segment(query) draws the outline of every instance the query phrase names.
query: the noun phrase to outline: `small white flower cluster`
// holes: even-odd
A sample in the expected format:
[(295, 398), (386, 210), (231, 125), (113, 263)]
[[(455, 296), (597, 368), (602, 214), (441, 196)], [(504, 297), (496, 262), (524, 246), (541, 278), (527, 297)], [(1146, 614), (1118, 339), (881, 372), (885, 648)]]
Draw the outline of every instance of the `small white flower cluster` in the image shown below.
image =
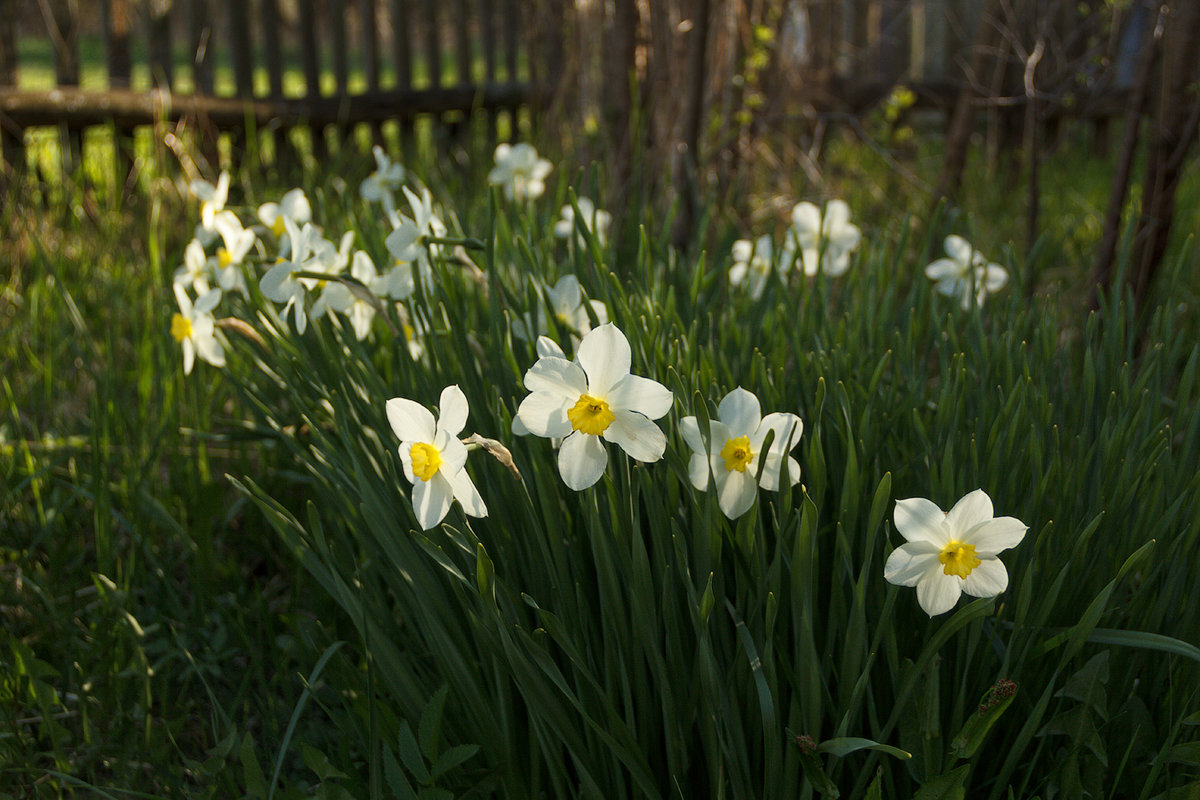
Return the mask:
[[(861, 243), (861, 232), (850, 220), (849, 208), (844, 201), (835, 199), (827, 203), (823, 211), (809, 201), (802, 202), (793, 207), (791, 224), (786, 233), (783, 246), (776, 255), (771, 235), (763, 235), (754, 240), (740, 238), (732, 245), (729, 281), (732, 286), (746, 285), (751, 299), (758, 300), (765, 290), (770, 275), (774, 272), (786, 280), (798, 255), (805, 274), (811, 277), (821, 272), (834, 278), (848, 271), (851, 255)], [(958, 299), (964, 310), (982, 306), (986, 297), (1007, 285), (1008, 273), (1000, 265), (989, 261), (960, 236), (950, 235), (943, 241), (948, 258), (937, 259), (925, 268), (925, 275), (935, 282), (934, 289), (941, 294)]]
[[(262, 296), (281, 306), (280, 317), (303, 335), (309, 322), (331, 311), (346, 316), (359, 341), (369, 337), (375, 316), (385, 301), (399, 302), (412, 296), (419, 281), (427, 292), (433, 288), (433, 261), (441, 256), (441, 240), (448, 231), (434, 210), (428, 188), (417, 193), (401, 184), (406, 173), (376, 146), (375, 156), (379, 169), (362, 182), (361, 193), (365, 200), (380, 202), (393, 229), (385, 242), (391, 266), (381, 272), (368, 252), (355, 247), (355, 233), (347, 231), (335, 246), (313, 222), (311, 206), (302, 189), (291, 189), (278, 200), (257, 207), (255, 224), (245, 227), (237, 214), (227, 208), (230, 175), (223, 171), (216, 185), (197, 179), (188, 188), (201, 202), (201, 225), (185, 249), (183, 264), (176, 270), (173, 283), (180, 310), (172, 320), (171, 333), (184, 350), (185, 373), (190, 373), (196, 356), (215, 366), (224, 366), (224, 349), (213, 314), (222, 297), (237, 293), (248, 299), (247, 277), (255, 276), (257, 264), (270, 265), (257, 281)], [(415, 327), (403, 325), (413, 358), (422, 353)], [(404, 192), (411, 216), (396, 210), (393, 194), (397, 187)], [(189, 288), (197, 297), (193, 304)]]
[(760, 299), (773, 269), (786, 280), (798, 258), (806, 275), (811, 277), (821, 273), (834, 277), (844, 274), (849, 268), (851, 254), (858, 248), (862, 237), (859, 228), (850, 223), (849, 207), (843, 200), (829, 200), (823, 210), (805, 200), (793, 206), (791, 222), (776, 261), (771, 236), (763, 235), (754, 240), (743, 239), (735, 242), (732, 249), (733, 264), (729, 273), (730, 284), (736, 286), (746, 284), (752, 299)]

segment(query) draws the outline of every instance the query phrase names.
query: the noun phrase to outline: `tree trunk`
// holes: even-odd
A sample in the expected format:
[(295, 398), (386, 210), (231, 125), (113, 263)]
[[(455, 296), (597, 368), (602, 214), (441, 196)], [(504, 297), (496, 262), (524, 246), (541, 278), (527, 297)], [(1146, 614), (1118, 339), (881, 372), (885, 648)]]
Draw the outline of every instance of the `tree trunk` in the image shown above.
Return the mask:
[(1151, 283), (1160, 269), (1168, 243), (1175, 210), (1175, 197), (1180, 181), (1184, 161), (1194, 142), (1200, 118), (1200, 105), (1191, 94), (1191, 86), (1200, 76), (1200, 6), (1193, 0), (1177, 0), (1170, 5), (1171, 20), (1164, 33), (1160, 92), (1153, 126), (1143, 191), (1142, 211), (1135, 230), (1133, 272), (1130, 277), (1136, 304), (1140, 307), (1144, 302)]

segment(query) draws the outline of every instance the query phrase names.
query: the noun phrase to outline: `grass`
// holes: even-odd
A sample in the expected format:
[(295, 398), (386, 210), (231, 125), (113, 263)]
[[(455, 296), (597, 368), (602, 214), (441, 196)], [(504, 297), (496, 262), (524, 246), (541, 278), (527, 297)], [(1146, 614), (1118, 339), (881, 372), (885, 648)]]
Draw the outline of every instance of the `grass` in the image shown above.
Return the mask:
[[(436, 289), (406, 307), (429, 330), (424, 361), (413, 361), (378, 321), (370, 344), (325, 320), (299, 338), (246, 306), (234, 308), (269, 339), (269, 352), (232, 340), (227, 371), (201, 364), (185, 378), (169, 331), (171, 277), (197, 219), (164, 152), (148, 151), (137, 190), (119, 204), (80, 182), (42, 185), (2, 211), (12, 265), (0, 294), (0, 476), (3, 727), (0, 738), (0, 796), (63, 796), (82, 785), (167, 797), (280, 796), (467, 796), (814, 796), (829, 785), (854, 796), (1010, 796), (1159, 797), (1196, 786), (1197, 611), (1189, 596), (1200, 566), (1200, 532), (1189, 504), (1200, 472), (1194, 253), (1186, 239), (1199, 183), (1188, 173), (1180, 229), (1153, 311), (1141, 325), (1118, 296), (1097, 316), (1078, 311), (1105, 182), (1081, 147), (1046, 163), (1047, 205), (1048, 230), (1034, 259), (1024, 259), (1016, 201), (996, 203), (985, 165), (972, 164), (962, 210), (923, 220), (896, 211), (921, 205), (869, 151), (837, 139), (828, 152), (829, 194), (848, 197), (867, 241), (844, 280), (773, 282), (757, 302), (727, 286), (728, 244), (758, 229), (743, 228), (725, 206), (708, 206), (710, 253), (686, 258), (666, 248), (671, 219), (634, 207), (613, 246), (571, 250), (548, 234), (569, 189), (595, 197), (600, 169), (583, 179), (557, 168), (553, 197), (516, 209), (480, 189), (491, 155), (482, 142), (447, 160), (425, 139), (407, 166), (431, 184), (453, 231), (486, 241), (486, 291), (454, 262), (438, 264)], [(538, 302), (527, 279), (574, 273), (632, 341), (634, 368), (674, 391), (665, 461), (637, 466), (611, 447), (608, 475), (578, 495), (562, 486), (547, 441), (508, 435), (533, 347), (508, 336), (507, 318)], [(910, 592), (884, 583), (881, 564), (900, 539), (890, 523), (894, 500), (921, 495), (946, 506), (978, 486), (1031, 531), (1007, 556), (1010, 591), (929, 621)], [(714, 416), (718, 399), (737, 384), (756, 392), (765, 411), (791, 410), (803, 417), (802, 486), (761, 496), (749, 515), (731, 523), (687, 479), (687, 449), (674, 428), (683, 415)], [(468, 466), (491, 511), (483, 521), (452, 512), (445, 527), (419, 531), (382, 403), (399, 394), (429, 405), (454, 382), (471, 400), (470, 428), (511, 447), (524, 481), (475, 452)], [(300, 183), (331, 239), (347, 229), (383, 265), (385, 226), (355, 193), (371, 159), (347, 150), (302, 173), (236, 171), (231, 203), (242, 213)], [(946, 232), (965, 233), (1013, 272), (1013, 284), (975, 315), (932, 293), (919, 268)], [(1017, 681), (1017, 696), (985, 720), (972, 712), (999, 677)], [(953, 741), (970, 724), (983, 745), (972, 752)], [(927, 176), (936, 150), (921, 148), (911, 162)], [(852, 747), (857, 736), (912, 754)], [(825, 748), (810, 756), (794, 744), (803, 733)], [(774, 187), (811, 198), (813, 186)]]

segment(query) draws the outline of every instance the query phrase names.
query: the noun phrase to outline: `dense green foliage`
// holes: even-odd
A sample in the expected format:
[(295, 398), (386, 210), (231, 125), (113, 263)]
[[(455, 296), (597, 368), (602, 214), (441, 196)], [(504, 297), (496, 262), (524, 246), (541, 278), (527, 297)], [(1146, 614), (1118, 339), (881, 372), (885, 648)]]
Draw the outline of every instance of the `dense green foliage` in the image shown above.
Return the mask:
[[(1172, 253), (1156, 309), (1137, 317), (1119, 297), (1093, 315), (1043, 282), (1030, 300), (1033, 267), (1009, 260), (1015, 283), (972, 312), (934, 293), (921, 271), (947, 232), (993, 234), (989, 216), (919, 219), (855, 210), (865, 240), (845, 277), (773, 277), (757, 301), (727, 282), (729, 244), (747, 234), (710, 206), (706, 255), (681, 255), (666, 246), (670, 220), (633, 207), (614, 245), (573, 248), (549, 232), (570, 192), (597, 196), (596, 187), (557, 171), (555, 195), (520, 207), (484, 190), (480, 154), (467, 177), (438, 174), (424, 155), (451, 233), (481, 239), (487, 249), (435, 264), (436, 283), (404, 303), (424, 348), (416, 359), (379, 318), (365, 343), (338, 317), (315, 319), (302, 337), (289, 332), (251, 284), (251, 302), (227, 298), (221, 312), (253, 324), (267, 347), (230, 333), (225, 371), (201, 364), (185, 379), (169, 329), (171, 274), (197, 216), (147, 177), (146, 203), (118, 213), (50, 192), (33, 215), (9, 205), (4, 226), (21, 245), (0, 306), (5, 413), (1, 418), (5, 728), (0, 793), (36, 786), (49, 797), (78, 781), (169, 796), (302, 796), (705, 797), (866, 796), (889, 797), (1156, 797), (1197, 784), (1200, 610), (1190, 597), (1200, 571), (1200, 358), (1193, 315), (1195, 255), (1187, 243)], [(563, 486), (549, 441), (509, 433), (534, 345), (513, 337), (510, 322), (541, 303), (530, 276), (549, 282), (572, 272), (631, 341), (634, 369), (674, 391), (663, 461), (636, 465), (614, 446), (602, 481), (579, 494)], [(930, 620), (911, 591), (884, 582), (883, 561), (901, 541), (891, 522), (895, 499), (928, 496), (944, 508), (977, 487), (1031, 530), (1005, 558), (1010, 589)], [(680, 417), (714, 417), (718, 400), (739, 384), (757, 394), (764, 411), (793, 411), (803, 419), (800, 486), (761, 494), (753, 510), (731, 523), (689, 480)], [(383, 404), (398, 395), (432, 407), (449, 384), (459, 384), (472, 404), (467, 428), (510, 448), (520, 479), (480, 451), (467, 464), (490, 512), (478, 521), (452, 509), (444, 525), (420, 531)], [(317, 219), (332, 240), (346, 230), (382, 265), (387, 222), (356, 195), (366, 158), (353, 156), (305, 179)], [(232, 191), (231, 204), (247, 212), (277, 194), (251, 175)], [(1032, 263), (1050, 263), (1070, 248), (1048, 236)], [(999, 679), (1015, 681), (1015, 696), (989, 697)], [(566, 329), (551, 333), (571, 353)]]

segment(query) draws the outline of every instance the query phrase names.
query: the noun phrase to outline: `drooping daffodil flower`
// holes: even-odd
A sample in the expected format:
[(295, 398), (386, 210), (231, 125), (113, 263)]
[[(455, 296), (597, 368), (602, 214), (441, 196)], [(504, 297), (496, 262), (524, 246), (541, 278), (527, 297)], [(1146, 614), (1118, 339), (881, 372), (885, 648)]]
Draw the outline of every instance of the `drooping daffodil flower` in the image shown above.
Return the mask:
[(356, 338), (361, 341), (369, 334), (375, 314), (380, 280), (373, 262), (367, 253), (362, 250), (355, 252), (350, 272), (351, 276), (364, 285), (352, 288), (339, 281), (331, 282), (324, 295), (329, 308), (348, 317), (355, 332)]
[(207, 181), (200, 179), (192, 181), (189, 185), (189, 191), (201, 201), (201, 227), (210, 234), (215, 232), (214, 221), (214, 216), (223, 209), (228, 198), (228, 192), (230, 177), (226, 171), (222, 171), (215, 186)]
[(496, 147), (494, 155), (495, 165), (488, 175), (489, 184), (501, 186), (507, 198), (512, 201), (523, 202), (526, 198), (535, 199), (543, 194), (545, 189), (544, 180), (552, 169), (551, 163), (547, 160), (539, 157), (535, 148), (526, 142), (515, 145), (502, 143)]
[[(612, 217), (610, 213), (604, 210), (596, 208), (595, 204), (587, 197), (578, 197), (576, 203), (580, 212), (580, 219), (585, 229), (592, 233), (600, 244), (604, 245), (607, 241), (608, 231), (611, 225)], [(573, 240), (577, 242), (581, 247), (585, 245), (584, 237), (577, 232), (575, 208), (568, 204), (563, 206), (560, 212), (560, 219), (554, 224), (554, 233), (557, 238), (567, 239), (576, 234)]]
[(524, 375), (524, 385), (531, 392), (518, 407), (518, 416), (527, 430), (539, 436), (563, 439), (558, 456), (559, 472), (567, 486), (578, 491), (594, 485), (604, 472), (608, 458), (603, 440), (617, 444), (631, 457), (642, 462), (655, 462), (665, 453), (666, 437), (653, 421), (664, 416), (672, 406), (673, 396), (670, 390), (654, 380), (630, 374), (631, 350), (625, 335), (611, 323), (597, 327), (584, 336), (577, 349), (575, 362), (557, 356), (541, 357)]
[(440, 245), (429, 242), (430, 237), (437, 238), (444, 237), (447, 232), (445, 225), (433, 211), (431, 193), (424, 188), (420, 197), (404, 186), (403, 189), (413, 214), (412, 219), (396, 212), (390, 215), (394, 229), (385, 240), (385, 244), (394, 261), (388, 280), (388, 296), (397, 299), (403, 299), (413, 293), (418, 279), (426, 291), (431, 291), (433, 284), (433, 272), (431, 259), (440, 256)]
[(297, 277), (296, 273), (308, 270), (309, 266), (320, 268), (321, 264), (313, 264), (313, 244), (321, 235), (310, 222), (299, 229), (291, 219), (284, 217), (290, 247), (290, 257), (286, 259), (281, 256), (278, 262), (265, 273), (260, 281), (260, 289), (263, 295), (274, 302), (285, 304), (279, 318), (285, 320), (291, 310), (297, 333), (302, 334), (306, 331), (308, 315), (305, 305), (308, 287), (306, 281)]
[(378, 168), (360, 183), (360, 195), (369, 202), (380, 202), (387, 213), (391, 213), (395, 208), (394, 194), (402, 185), (406, 176), (406, 171), (402, 165), (390, 159), (380, 145), (374, 145), (373, 152)]
[(393, 431), (401, 441), (399, 451), (405, 476), (413, 485), (412, 506), (418, 522), (425, 531), (439, 524), (447, 514), (453, 500), (458, 500), (466, 514), (473, 517), (486, 517), (487, 508), (465, 468), (468, 452), (467, 447), (457, 437), (466, 424), (469, 408), (465, 395), (458, 386), (447, 386), (441, 393), (437, 418), (424, 406), (405, 398), (393, 398), (386, 402), (386, 414)]
[(957, 603), (962, 593), (983, 598), (998, 595), (1008, 587), (1008, 573), (997, 554), (1020, 543), (1029, 528), (1014, 517), (994, 517), (992, 501), (983, 490), (978, 489), (963, 497), (946, 513), (928, 499), (914, 498), (897, 501), (894, 512), (895, 528), (907, 541), (891, 553), (885, 565), (884, 574), (887, 581), (901, 586), (916, 587), (918, 603), (930, 617), (947, 612)]
[[(257, 211), (258, 219), (278, 238), (284, 236), (286, 232), (285, 220), (289, 220), (298, 227), (310, 222), (312, 218), (311, 206), (302, 189), (296, 188), (285, 193), (279, 202), (267, 202), (260, 206)], [(284, 250), (284, 245), (281, 241), (279, 249)]]
[[(777, 412), (762, 416), (759, 400), (753, 393), (739, 387), (725, 395), (719, 405), (717, 418), (710, 421), (708, 442), (706, 447), (696, 417), (688, 416), (679, 421), (679, 429), (684, 439), (694, 452), (689, 463), (689, 477), (694, 487), (704, 492), (713, 483), (721, 510), (730, 519), (738, 518), (752, 507), (759, 486), (770, 491), (792, 486), (800, 481), (800, 465), (789, 453), (799, 441), (804, 426), (796, 414)], [(764, 450), (767, 433), (774, 431), (774, 436), (768, 447)]]
[(756, 300), (761, 297), (765, 289), (769, 275), (774, 267), (772, 241), (770, 235), (763, 235), (754, 240), (741, 239), (734, 242), (731, 252), (733, 262), (729, 271), (729, 281), (732, 286), (746, 284), (751, 298)]
[(223, 243), (211, 260), (210, 266), (216, 274), (218, 284), (224, 292), (240, 291), (244, 296), (248, 297), (243, 264), (244, 260), (255, 243), (257, 238), (253, 230), (244, 228), (236, 215), (231, 212), (223, 211), (214, 217), (214, 224), (221, 236)]
[(998, 264), (989, 261), (960, 236), (951, 235), (946, 237), (944, 245), (948, 258), (937, 259), (925, 268), (925, 275), (936, 282), (934, 289), (941, 294), (959, 299), (963, 309), (968, 311), (973, 305), (981, 307), (986, 296), (1000, 290), (1008, 281), (1008, 272)]
[(212, 289), (198, 297), (194, 306), (182, 284), (175, 283), (173, 287), (180, 310), (172, 316), (171, 335), (182, 347), (185, 374), (190, 374), (196, 355), (214, 366), (221, 367), (225, 365), (224, 349), (215, 334), (215, 324), (211, 312), (220, 303), (221, 289)]
[(806, 201), (799, 203), (793, 208), (790, 233), (800, 251), (805, 275), (813, 276), (820, 272), (832, 277), (843, 275), (849, 267), (850, 254), (858, 247), (861, 240), (861, 231), (850, 222), (849, 207), (843, 200), (834, 199), (827, 202), (823, 213), (815, 204)]
[(211, 268), (200, 240), (193, 238), (185, 248), (183, 264), (174, 272), (173, 281), (175, 285), (190, 285), (198, 296), (205, 294), (209, 291), (210, 285), (208, 281), (211, 276)]

